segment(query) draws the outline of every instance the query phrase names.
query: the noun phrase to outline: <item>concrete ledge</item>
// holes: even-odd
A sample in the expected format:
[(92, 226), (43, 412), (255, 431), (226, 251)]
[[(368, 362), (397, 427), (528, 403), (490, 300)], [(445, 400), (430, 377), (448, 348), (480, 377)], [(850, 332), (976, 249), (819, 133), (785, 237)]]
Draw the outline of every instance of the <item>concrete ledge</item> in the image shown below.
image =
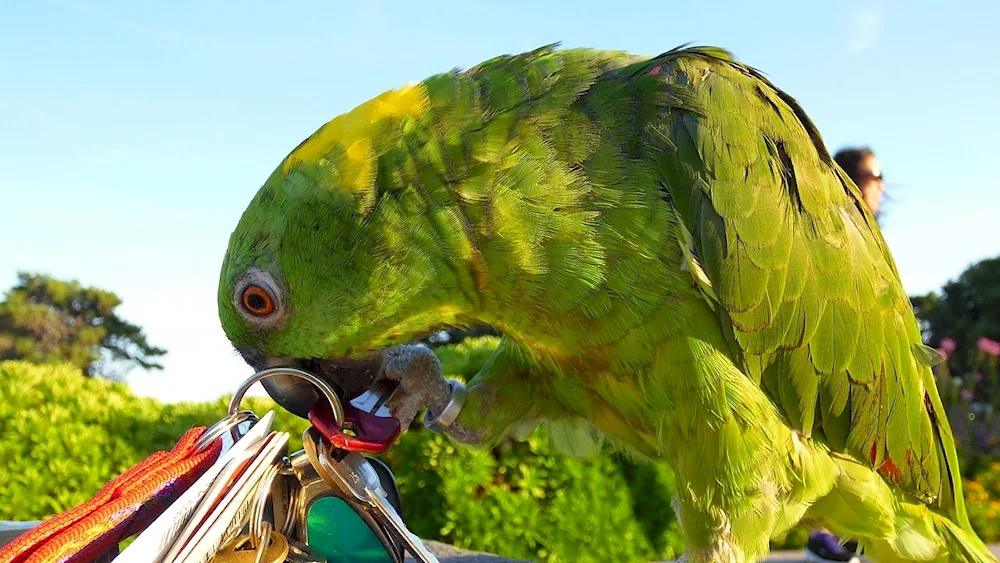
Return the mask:
[(0, 546), (3, 546), (40, 523), (40, 521), (0, 521)]
[[(469, 551), (465, 550), (443, 543), (431, 540), (422, 540), (426, 547), (443, 563), (532, 563), (521, 560), (510, 559), (486, 553)], [(408, 556), (405, 563), (415, 563), (414, 559)]]

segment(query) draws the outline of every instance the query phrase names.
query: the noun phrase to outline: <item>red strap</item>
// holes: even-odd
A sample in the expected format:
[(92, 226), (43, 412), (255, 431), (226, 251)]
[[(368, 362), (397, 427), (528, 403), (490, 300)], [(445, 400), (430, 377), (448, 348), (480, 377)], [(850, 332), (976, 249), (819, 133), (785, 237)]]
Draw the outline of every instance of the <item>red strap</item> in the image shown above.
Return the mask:
[(112, 480), (91, 499), (71, 509), (52, 517), (0, 549), (0, 563), (82, 562), (94, 560), (121, 540), (143, 529), (200, 476), (217, 458), (221, 450), (221, 439), (201, 452), (195, 451), (195, 444), (206, 428), (198, 427), (188, 431), (170, 452), (156, 452)]

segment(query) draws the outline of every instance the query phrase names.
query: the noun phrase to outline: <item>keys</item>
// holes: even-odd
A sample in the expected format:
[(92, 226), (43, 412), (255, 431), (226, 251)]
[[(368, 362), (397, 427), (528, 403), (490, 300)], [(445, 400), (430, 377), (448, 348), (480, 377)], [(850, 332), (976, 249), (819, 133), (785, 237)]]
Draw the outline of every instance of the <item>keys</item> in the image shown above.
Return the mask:
[(262, 536), (267, 536), (267, 541), (261, 541), (257, 549), (250, 546), (254, 536), (247, 534), (240, 536), (217, 552), (210, 562), (215, 563), (284, 563), (289, 555), (290, 547), (287, 538), (279, 532), (272, 530), (269, 524), (265, 521)]
[(376, 415), (380, 408), (393, 397), (400, 387), (400, 382), (386, 379), (375, 381), (368, 393), (376, 398), (372, 406), (368, 411), (371, 415)]
[(290, 539), (288, 540), (289, 548), (289, 553), (286, 559), (287, 563), (327, 563), (327, 559), (315, 549), (304, 543)]
[(408, 530), (397, 511), (390, 503), (375, 470), (365, 458), (356, 452), (337, 452), (345, 454), (340, 460), (333, 459), (331, 448), (320, 440), (316, 430), (310, 427), (304, 437), (304, 448), (320, 474), (329, 484), (353, 496), (355, 500), (371, 508), (379, 520), (390, 527), (397, 537), (403, 541), (410, 552), (422, 563), (438, 563), (437, 558), (424, 546), (419, 538)]
[(271, 467), (283, 456), (287, 446), (288, 434), (283, 432), (271, 432), (264, 440), (263, 445), (240, 464), (245, 468), (231, 481), (222, 484), (224, 489), (215, 494), (207, 494), (203, 503), (190, 518), (181, 534), (163, 559), (163, 563), (202, 563), (209, 560), (217, 551), (219, 547), (238, 535), (256, 499), (254, 494), (261, 490), (261, 486)]
[(377, 416), (358, 407), (351, 402), (343, 406), (344, 420), (341, 425), (336, 425), (330, 406), (319, 401), (307, 414), (312, 425), (317, 428), (327, 441), (340, 449), (368, 453), (382, 453), (388, 450), (398, 438), (401, 432), (400, 420), (392, 416)]
[(330, 488), (318, 474), (311, 464), (308, 457), (304, 451), (301, 450), (288, 456), (292, 474), (297, 482), (294, 498), (289, 507), (293, 522), (290, 535), (296, 539), (305, 542), (309, 542), (307, 520), (309, 507), (315, 499), (330, 493)]
[(394, 396), (400, 386), (398, 381), (385, 379), (374, 382), (369, 390), (353, 401), (343, 405), (342, 409), (344, 418), (339, 424), (332, 412), (331, 406), (322, 401), (313, 406), (307, 415), (312, 425), (318, 429), (328, 443), (341, 450), (354, 451), (369, 454), (383, 453), (388, 450), (399, 437), (402, 429), (399, 419), (391, 415), (390, 409), (384, 409), (385, 415), (378, 414), (383, 405)]
[[(248, 512), (249, 522), (245, 529), (248, 530), (219, 551), (211, 561), (221, 563), (264, 563), (274, 561), (293, 563), (327, 563), (327, 559), (314, 548), (301, 541), (295, 535), (296, 514), (298, 506), (303, 499), (303, 493), (317, 494), (315, 487), (308, 487), (309, 479), (300, 477), (301, 469), (296, 470), (296, 465), (301, 466), (301, 462), (294, 462), (298, 458), (306, 456), (300, 451), (270, 467), (262, 482), (255, 501)], [(329, 487), (314, 473), (314, 481), (328, 492)], [(271, 537), (264, 543), (264, 537)]]
[[(359, 557), (372, 563), (404, 563), (404, 548), (400, 542), (391, 538), (381, 522), (376, 520), (372, 511), (338, 488), (332, 486), (319, 474), (305, 451), (301, 450), (289, 456), (290, 471), (298, 483), (293, 502), (293, 521), (292, 532), (289, 536), (291, 548), (290, 560), (298, 561), (297, 554), (303, 563), (322, 561), (324, 557), (331, 561), (351, 561)], [(311, 428), (304, 439), (314, 442), (320, 437)], [(308, 550), (301, 554), (296, 553), (297, 541), (308, 545)], [(355, 503), (360, 514), (344, 503)], [(387, 552), (384, 558), (377, 555), (379, 548)]]
[[(385, 516), (389, 524), (394, 530), (398, 536), (402, 538), (412, 554), (420, 561), (424, 563), (438, 563), (437, 559), (423, 544), (419, 537), (408, 530), (399, 514), (389, 502), (385, 491), (379, 485), (375, 488), (366, 487), (371, 503), (377, 511)], [(375, 475), (374, 470), (369, 463), (360, 456), (353, 454), (365, 464), (366, 472)], [(378, 483), (376, 474), (376, 483)]]

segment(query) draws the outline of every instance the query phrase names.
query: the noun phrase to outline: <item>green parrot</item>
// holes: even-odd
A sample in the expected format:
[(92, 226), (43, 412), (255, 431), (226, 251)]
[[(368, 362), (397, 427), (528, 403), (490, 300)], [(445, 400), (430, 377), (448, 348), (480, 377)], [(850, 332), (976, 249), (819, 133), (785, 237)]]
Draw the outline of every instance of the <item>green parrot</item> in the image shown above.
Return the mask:
[[(570, 435), (602, 436), (617, 448), (673, 468), (679, 486), (674, 508), (682, 524), (688, 561), (759, 561), (767, 555), (769, 539), (806, 519), (859, 542), (874, 561), (996, 561), (969, 526), (954, 442), (932, 374), (935, 353), (925, 346), (890, 253), (856, 186), (831, 158), (815, 126), (793, 98), (719, 47), (680, 47), (653, 58), (606, 50), (546, 48), (492, 59), (468, 70), (448, 72), (389, 91), (326, 123), (287, 156), (255, 195), (232, 234), (222, 269), (218, 296), (222, 326), (236, 348), (254, 368), (280, 364), (302, 365), (334, 383), (347, 396), (356, 396), (378, 378), (398, 378), (403, 386), (392, 411), (407, 423), (422, 405), (437, 413), (451, 393), (438, 367), (409, 344), (441, 328), (490, 325), (505, 335), (493, 356), (469, 383), (464, 406), (446, 432), (461, 442), (489, 445), (543, 423)], [(303, 415), (317, 396), (307, 383), (274, 379), (266, 389), (285, 408)]]

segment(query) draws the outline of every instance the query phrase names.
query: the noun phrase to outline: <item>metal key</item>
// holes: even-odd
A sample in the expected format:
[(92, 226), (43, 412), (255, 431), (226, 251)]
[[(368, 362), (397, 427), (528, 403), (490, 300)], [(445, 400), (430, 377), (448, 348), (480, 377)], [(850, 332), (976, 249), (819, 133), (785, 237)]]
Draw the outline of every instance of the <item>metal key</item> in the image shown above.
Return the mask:
[(304, 437), (304, 447), (311, 458), (318, 460), (320, 473), (329, 484), (350, 494), (358, 501), (372, 508), (377, 516), (394, 531), (398, 538), (402, 540), (417, 560), (422, 563), (439, 563), (437, 558), (426, 548), (418, 537), (410, 532), (395, 509), (389, 502), (375, 470), (363, 456), (355, 452), (348, 452), (338, 461), (332, 457), (330, 447), (319, 438), (315, 429), (309, 428)]
[(286, 563), (327, 563), (327, 559), (315, 549), (304, 543), (289, 539), (289, 554), (286, 559)]
[(262, 541), (257, 548), (247, 548), (254, 538), (250, 533), (237, 538), (218, 552), (212, 559), (211, 563), (283, 563), (289, 556), (289, 544), (287, 538), (279, 532), (271, 530), (270, 526), (265, 524), (263, 534), (268, 540)]

